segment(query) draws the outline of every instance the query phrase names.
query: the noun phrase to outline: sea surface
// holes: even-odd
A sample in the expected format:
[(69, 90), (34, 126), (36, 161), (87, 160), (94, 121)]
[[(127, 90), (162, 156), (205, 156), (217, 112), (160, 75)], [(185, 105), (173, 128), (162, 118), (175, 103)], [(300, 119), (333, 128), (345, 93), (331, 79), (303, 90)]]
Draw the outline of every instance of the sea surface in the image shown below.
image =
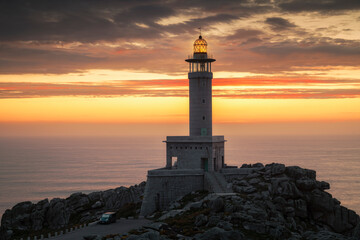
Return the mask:
[[(45, 198), (66, 197), (75, 192), (81, 192), (88, 193), (94, 191), (133, 185), (145, 180), (148, 169), (159, 168), (165, 166), (165, 143), (162, 142), (166, 136), (137, 136), (129, 137), (14, 137), (0, 138), (0, 214), (17, 203), (23, 201), (31, 201), (36, 202)], [(343, 205), (360, 213), (360, 136), (226, 136), (225, 160), (228, 165), (236, 165), (240, 166), (244, 163), (255, 163), (260, 162), (265, 164), (274, 162), (283, 163), (288, 166), (293, 165), (316, 170), (318, 180), (323, 180), (329, 182), (331, 187), (329, 191), (336, 198), (341, 201)]]

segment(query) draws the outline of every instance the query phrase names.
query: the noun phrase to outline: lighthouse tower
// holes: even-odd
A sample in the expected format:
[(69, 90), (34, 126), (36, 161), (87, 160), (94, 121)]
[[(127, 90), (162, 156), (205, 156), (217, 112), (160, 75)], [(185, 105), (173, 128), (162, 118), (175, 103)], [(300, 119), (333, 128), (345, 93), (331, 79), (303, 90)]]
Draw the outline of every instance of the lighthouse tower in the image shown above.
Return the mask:
[(166, 141), (166, 167), (148, 171), (147, 182), (141, 209), (141, 215), (145, 216), (152, 213), (157, 210), (161, 210), (167, 207), (169, 203), (184, 195), (193, 191), (205, 189), (214, 192), (229, 192), (228, 186), (222, 172), (226, 167), (224, 160), (224, 136), (212, 136), (212, 83), (213, 75), (211, 71), (211, 64), (216, 60), (211, 58), (207, 51), (207, 42), (200, 36), (193, 44), (193, 53), (185, 60), (189, 65), (189, 71), (188, 75), (189, 81), (189, 136), (167, 136)]
[(189, 71), (188, 75), (189, 81), (189, 136), (168, 136), (166, 141), (167, 155), (167, 160), (166, 169), (187, 169), (192, 170), (197, 169), (201, 169), (206, 172), (211, 171), (218, 171), (224, 167), (224, 136), (212, 136), (212, 83), (213, 75), (211, 71), (211, 65), (215, 60), (208, 55), (207, 48), (207, 42), (201, 35), (195, 41), (193, 45), (193, 53), (185, 61), (189, 63)]
[(216, 60), (208, 56), (207, 49), (207, 42), (201, 36), (194, 42), (193, 53), (189, 58), (185, 60), (189, 63), (189, 71), (188, 76), (189, 80), (190, 114), (189, 113), (190, 121), (190, 136), (212, 136), (212, 81), (213, 75), (211, 71), (211, 63)]

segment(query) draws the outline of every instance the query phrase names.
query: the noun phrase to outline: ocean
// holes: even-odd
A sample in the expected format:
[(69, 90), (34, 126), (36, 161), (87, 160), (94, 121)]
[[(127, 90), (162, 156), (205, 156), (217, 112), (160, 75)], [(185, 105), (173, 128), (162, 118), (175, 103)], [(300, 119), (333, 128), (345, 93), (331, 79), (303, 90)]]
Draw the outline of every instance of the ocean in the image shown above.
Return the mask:
[[(89, 192), (137, 184), (146, 179), (147, 170), (165, 166), (165, 136), (146, 136), (88, 137), (72, 137), (68, 136), (58, 137), (0, 137), (0, 214), (17, 203), (23, 201), (31, 201), (36, 202), (45, 198), (66, 197), (75, 192)], [(239, 165), (259, 162), (266, 164), (274, 162), (283, 163), (288, 166), (296, 165), (305, 168), (316, 170), (317, 174), (317, 179), (329, 182), (331, 187), (329, 191), (336, 198), (341, 201), (343, 205), (360, 213), (360, 136), (322, 135), (317, 136), (311, 135), (297, 136), (283, 135), (249, 136), (225, 135), (227, 141), (225, 147), (225, 162), (229, 165)]]

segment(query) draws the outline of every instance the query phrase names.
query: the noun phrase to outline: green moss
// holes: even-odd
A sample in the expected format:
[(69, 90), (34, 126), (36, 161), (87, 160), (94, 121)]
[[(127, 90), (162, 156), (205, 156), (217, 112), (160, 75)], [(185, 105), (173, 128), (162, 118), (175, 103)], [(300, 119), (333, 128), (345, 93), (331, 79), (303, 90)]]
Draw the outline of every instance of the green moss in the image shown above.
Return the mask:
[(130, 230), (128, 233), (131, 235), (140, 235), (148, 231), (146, 230), (142, 230), (132, 229), (134, 230)]
[(198, 201), (198, 200), (202, 199), (209, 194), (209, 192), (205, 190), (200, 190), (202, 191), (197, 191), (193, 193), (190, 193), (186, 195), (180, 200), (180, 205), (182, 205), (178, 208), (182, 208), (190, 202)]
[(140, 210), (141, 206), (141, 202), (137, 203), (128, 203), (123, 205), (116, 213), (117, 218), (123, 218), (134, 217), (134, 218), (138, 217), (138, 216), (137, 212)]
[(180, 233), (186, 236), (194, 236), (195, 234), (205, 232), (202, 230), (194, 230), (194, 226), (195, 218), (199, 215), (201, 214), (208, 215), (211, 209), (203, 208), (202, 209), (192, 210), (186, 212), (180, 216), (178, 216), (171, 218), (165, 220), (165, 222), (175, 230), (175, 231)]

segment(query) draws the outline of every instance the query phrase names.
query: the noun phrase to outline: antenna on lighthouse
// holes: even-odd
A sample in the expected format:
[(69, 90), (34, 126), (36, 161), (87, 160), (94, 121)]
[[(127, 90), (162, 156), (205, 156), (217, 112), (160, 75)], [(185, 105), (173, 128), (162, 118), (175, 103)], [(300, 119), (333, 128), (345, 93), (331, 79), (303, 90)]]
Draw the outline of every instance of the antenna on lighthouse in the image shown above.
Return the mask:
[(201, 27), (197, 28), (199, 29), (200, 35), (201, 37)]

